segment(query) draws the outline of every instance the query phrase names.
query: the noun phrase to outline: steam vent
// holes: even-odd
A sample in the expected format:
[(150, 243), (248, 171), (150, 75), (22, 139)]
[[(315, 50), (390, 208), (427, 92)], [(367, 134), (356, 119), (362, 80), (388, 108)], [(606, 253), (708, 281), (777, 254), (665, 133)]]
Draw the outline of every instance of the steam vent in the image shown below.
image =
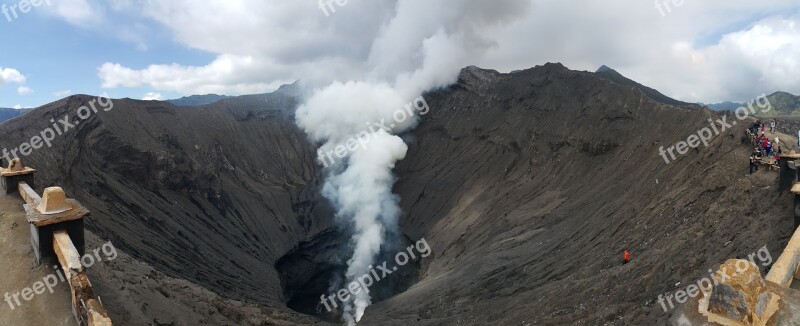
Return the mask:
[(0, 2), (0, 240), (0, 326), (296, 326), (672, 325), (679, 326), (800, 325), (800, 94), (800, 1), (591, 0), (336, 0), (296, 1), (266, 0), (106, 1), (4, 0)]

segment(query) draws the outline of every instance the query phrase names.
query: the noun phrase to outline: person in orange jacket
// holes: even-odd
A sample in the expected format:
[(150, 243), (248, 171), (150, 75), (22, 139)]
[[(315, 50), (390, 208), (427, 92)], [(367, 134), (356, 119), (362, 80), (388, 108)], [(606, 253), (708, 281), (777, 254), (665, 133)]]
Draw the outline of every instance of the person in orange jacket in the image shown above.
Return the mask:
[(625, 249), (623, 256), (623, 265), (628, 263), (630, 260), (630, 253), (626, 250)]

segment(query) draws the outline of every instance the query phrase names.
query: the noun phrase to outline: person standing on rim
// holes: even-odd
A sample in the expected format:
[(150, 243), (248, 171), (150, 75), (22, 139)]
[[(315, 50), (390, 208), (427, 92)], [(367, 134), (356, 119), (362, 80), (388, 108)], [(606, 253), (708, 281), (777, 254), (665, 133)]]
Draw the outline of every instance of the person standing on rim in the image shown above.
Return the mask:
[(624, 250), (623, 259), (623, 265), (629, 263), (630, 259), (630, 253), (626, 250)]

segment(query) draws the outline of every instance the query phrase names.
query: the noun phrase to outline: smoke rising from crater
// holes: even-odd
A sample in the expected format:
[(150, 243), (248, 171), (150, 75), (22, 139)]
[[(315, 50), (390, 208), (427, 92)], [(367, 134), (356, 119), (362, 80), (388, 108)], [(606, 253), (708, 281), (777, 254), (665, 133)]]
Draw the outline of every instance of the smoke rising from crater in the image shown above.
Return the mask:
[[(368, 272), (389, 235), (398, 233), (399, 203), (400, 198), (391, 192), (395, 179), (392, 170), (397, 162), (405, 157), (408, 147), (398, 135), (413, 128), (417, 122), (417, 116), (396, 124), (392, 114), (403, 109), (423, 92), (450, 85), (456, 81), (459, 71), (491, 47), (492, 42), (485, 36), (492, 26), (505, 23), (525, 13), (530, 5), (527, 1), (502, 0), (498, 1), (442, 1), (400, 0), (395, 3), (395, 15), (382, 28), (372, 43), (368, 61), (365, 65), (364, 81), (334, 81), (325, 87), (314, 89), (298, 109), (296, 115), (297, 123), (313, 141), (321, 143), (321, 152), (325, 152), (368, 130), (370, 125), (382, 121), (393, 122), (384, 130), (378, 130), (368, 142), (328, 168), (323, 193), (336, 207), (336, 221), (352, 232), (353, 253), (348, 262), (345, 280), (348, 284)], [(360, 291), (344, 304), (343, 319), (352, 326), (361, 319), (372, 298), (364, 291)]]

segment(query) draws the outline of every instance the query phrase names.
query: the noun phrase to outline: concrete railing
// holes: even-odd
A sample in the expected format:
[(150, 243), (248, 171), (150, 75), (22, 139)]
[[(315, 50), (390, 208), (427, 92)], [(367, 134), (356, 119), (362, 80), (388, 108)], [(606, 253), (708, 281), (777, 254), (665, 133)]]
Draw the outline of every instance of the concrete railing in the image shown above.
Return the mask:
[(79, 325), (100, 326), (111, 326), (112, 323), (100, 301), (95, 295), (85, 270), (80, 260), (85, 248), (83, 220), (90, 212), (75, 200), (67, 198), (63, 190), (58, 187), (49, 187), (40, 197), (32, 188), (34, 180), (33, 175), (35, 170), (25, 167), (19, 159), (14, 159), (7, 169), (0, 168), (0, 181), (6, 194), (17, 192), (25, 202), (23, 206), (27, 221), (31, 227), (31, 242), (37, 262), (41, 263), (44, 259), (57, 259), (70, 285), (73, 314)]
[(19, 193), (22, 198), (26, 203), (31, 204), (38, 205), (41, 200), (41, 198), (26, 182), (22, 181), (18, 183), (18, 189)]
[(790, 171), (785, 174), (784, 178), (790, 178), (795, 181), (789, 191), (794, 194), (794, 222), (795, 231), (780, 257), (775, 261), (766, 277), (767, 280), (785, 287), (790, 287), (795, 278), (800, 278), (800, 274), (798, 274), (798, 268), (800, 268), (800, 227), (800, 189), (800, 182), (797, 182), (798, 175), (796, 167), (798, 165), (796, 159), (800, 159), (800, 155), (792, 153), (785, 157)]
[(800, 229), (797, 229), (780, 256), (773, 264), (770, 270), (767, 274), (766, 279), (767, 280), (785, 287), (791, 287), (792, 283), (794, 279), (800, 277), (798, 274), (798, 267), (800, 267)]

